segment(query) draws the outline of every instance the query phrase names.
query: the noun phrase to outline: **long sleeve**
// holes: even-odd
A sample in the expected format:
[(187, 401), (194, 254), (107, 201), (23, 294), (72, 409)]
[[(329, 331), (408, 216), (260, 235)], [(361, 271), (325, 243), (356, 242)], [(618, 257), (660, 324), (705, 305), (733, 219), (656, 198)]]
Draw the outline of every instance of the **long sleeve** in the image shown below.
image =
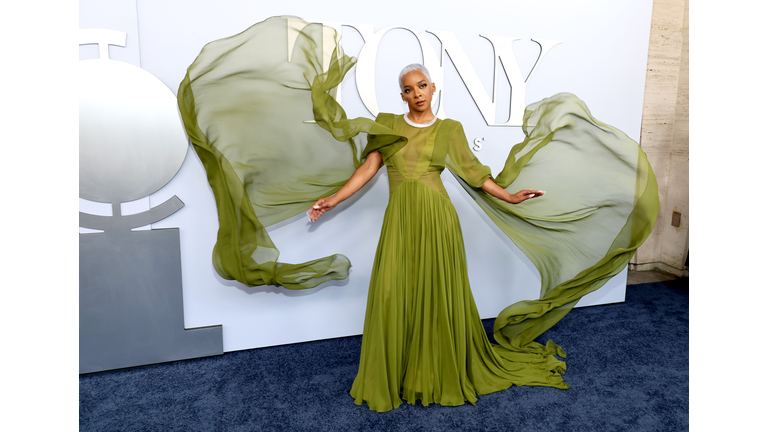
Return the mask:
[(450, 121), (455, 125), (448, 133), (448, 144), (446, 162), (446, 166), (455, 174), (464, 180), (466, 183), (475, 188), (480, 188), (485, 181), (491, 177), (491, 171), (489, 167), (480, 163), (480, 162), (469, 147), (462, 125), (456, 121)]

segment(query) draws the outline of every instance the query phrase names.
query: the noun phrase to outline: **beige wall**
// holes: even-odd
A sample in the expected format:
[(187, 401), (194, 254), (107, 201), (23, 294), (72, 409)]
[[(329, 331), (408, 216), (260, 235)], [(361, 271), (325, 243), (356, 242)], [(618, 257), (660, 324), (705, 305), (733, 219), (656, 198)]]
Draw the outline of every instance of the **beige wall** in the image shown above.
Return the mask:
[[(638, 250), (630, 265), (630, 269), (643, 270), (659, 269), (680, 275), (687, 274), (687, 269), (684, 265), (688, 251), (688, 225), (689, 217), (688, 194), (688, 179), (689, 153), (688, 149), (689, 101), (689, 76), (688, 45), (689, 37), (688, 0), (655, 0), (653, 6), (640, 144), (648, 156), (657, 178), (659, 187), (660, 209), (655, 229), (645, 243)], [(676, 211), (682, 214), (680, 227), (672, 227), (672, 214)]]

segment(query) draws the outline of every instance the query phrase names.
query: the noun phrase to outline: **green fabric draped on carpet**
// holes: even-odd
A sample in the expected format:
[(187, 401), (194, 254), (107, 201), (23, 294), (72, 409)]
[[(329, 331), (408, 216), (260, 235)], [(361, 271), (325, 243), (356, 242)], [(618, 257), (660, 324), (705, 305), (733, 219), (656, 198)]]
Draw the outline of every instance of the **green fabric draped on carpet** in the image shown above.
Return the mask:
[[(221, 276), (252, 286), (267, 284), (293, 289), (311, 288), (329, 280), (346, 279), (351, 264), (345, 256), (338, 254), (299, 264), (278, 263), (279, 252), (264, 228), (307, 210), (315, 200), (337, 192), (371, 150), (379, 150), (386, 161), (408, 142), (393, 130), (366, 118), (349, 119), (332, 95), (356, 60), (343, 54), (335, 30), (293, 17), (273, 17), (255, 25), (240, 34), (207, 44), (189, 69), (177, 92), (180, 110), (190, 140), (205, 167), (216, 201), (220, 225), (212, 263)], [(448, 157), (445, 164), (492, 221), (530, 258), (542, 277), (540, 299), (519, 302), (504, 309), (497, 319), (494, 328), (497, 343), (514, 352), (565, 356), (565, 352), (551, 341), (545, 346), (532, 341), (568, 313), (581, 297), (596, 290), (625, 267), (636, 249), (650, 235), (659, 209), (656, 180), (643, 150), (624, 133), (593, 118), (584, 103), (572, 94), (562, 93), (526, 107), (523, 129), (526, 139), (513, 147), (504, 168), (494, 180), (510, 192), (531, 188), (548, 191), (545, 197), (514, 205), (505, 203), (462, 181), (461, 164)]]

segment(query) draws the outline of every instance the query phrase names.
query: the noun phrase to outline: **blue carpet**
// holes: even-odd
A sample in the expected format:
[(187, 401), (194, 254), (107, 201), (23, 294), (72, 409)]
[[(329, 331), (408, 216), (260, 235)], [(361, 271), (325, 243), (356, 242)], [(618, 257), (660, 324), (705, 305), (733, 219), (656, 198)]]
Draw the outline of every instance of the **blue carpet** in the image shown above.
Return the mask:
[[(259, 431), (306, 430), (329, 431), (433, 431), (486, 430), (523, 431), (688, 431), (689, 373), (688, 278), (627, 287), (626, 303), (576, 309), (544, 335), (560, 344), (568, 353), (565, 379), (571, 386), (569, 390), (535, 387), (516, 387), (479, 398), (476, 407), (468, 404), (457, 407), (406, 405), (386, 413), (376, 413), (355, 405), (348, 393), (356, 373), (361, 337), (343, 338), (228, 353), (218, 356), (80, 376), (80, 431)], [(483, 321), (489, 334), (492, 330), (492, 320)]]

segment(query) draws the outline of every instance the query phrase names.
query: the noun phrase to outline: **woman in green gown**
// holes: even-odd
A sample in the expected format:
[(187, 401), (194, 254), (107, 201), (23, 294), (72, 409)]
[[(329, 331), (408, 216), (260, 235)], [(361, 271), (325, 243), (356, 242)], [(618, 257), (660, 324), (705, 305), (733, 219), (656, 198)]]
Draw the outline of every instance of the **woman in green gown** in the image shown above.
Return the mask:
[[(372, 410), (388, 411), (402, 404), (401, 397), (410, 403), (460, 405), (468, 401), (474, 404), (477, 395), (505, 389), (511, 385), (531, 384), (567, 387), (557, 376), (564, 368), (562, 363), (541, 361), (538, 366), (553, 375), (553, 380), (544, 382), (528, 377), (521, 365), (505, 359), (488, 341), (470, 289), (463, 239), (457, 215), (440, 178), (447, 156), (461, 164), (462, 178), (470, 185), (508, 203), (515, 204), (544, 195), (544, 191), (524, 190), (511, 194), (493, 182), (489, 168), (479, 163), (470, 150), (460, 122), (436, 119), (432, 111), (432, 97), (436, 89), (424, 65), (414, 64), (405, 67), (400, 75), (401, 95), (409, 110), (407, 115), (379, 114), (375, 120), (408, 139), (406, 144), (385, 161), (389, 179), (390, 195), (374, 263), (369, 290), (358, 375), (350, 392), (358, 405), (365, 401)], [(374, 149), (341, 190), (331, 197), (318, 200), (309, 212), (312, 222), (355, 193), (375, 175), (382, 163), (381, 153)]]
[[(216, 202), (219, 225), (212, 263), (220, 276), (251, 286), (272, 285), (292, 289), (312, 288), (328, 281), (348, 278), (351, 263), (346, 256), (335, 254), (302, 263), (278, 262), (279, 252), (265, 228), (309, 210), (314, 220), (362, 187), (384, 163), (389, 174), (390, 196), (371, 278), (359, 370), (351, 392), (356, 402), (381, 412), (391, 409), (405, 401), (457, 405), (514, 384), (569, 388), (563, 381), (565, 351), (551, 340), (542, 345), (535, 340), (565, 316), (583, 296), (595, 291), (626, 268), (631, 257), (652, 231), (658, 212), (658, 192), (654, 174), (642, 149), (623, 132), (594, 118), (582, 100), (570, 93), (560, 93), (527, 106), (523, 120), (524, 141), (512, 146), (506, 164), (494, 178), (469, 149), (459, 122), (435, 119), (429, 104), (434, 87), (426, 73), (406, 71), (401, 95), (410, 108), (407, 116), (378, 115), (376, 121), (363, 117), (350, 119), (332, 94), (356, 61), (343, 53), (334, 29), (294, 17), (272, 17), (233, 36), (207, 44), (189, 68), (178, 90), (179, 108), (188, 136), (203, 164)], [(540, 296), (505, 307), (494, 321), (494, 345), (486, 338), (469, 286), (463, 240), (456, 213), (442, 185), (439, 172), (448, 167), (460, 185), (489, 218), (532, 262), (541, 277)], [(546, 199), (536, 199), (543, 191), (520, 189), (532, 184), (547, 191)]]

